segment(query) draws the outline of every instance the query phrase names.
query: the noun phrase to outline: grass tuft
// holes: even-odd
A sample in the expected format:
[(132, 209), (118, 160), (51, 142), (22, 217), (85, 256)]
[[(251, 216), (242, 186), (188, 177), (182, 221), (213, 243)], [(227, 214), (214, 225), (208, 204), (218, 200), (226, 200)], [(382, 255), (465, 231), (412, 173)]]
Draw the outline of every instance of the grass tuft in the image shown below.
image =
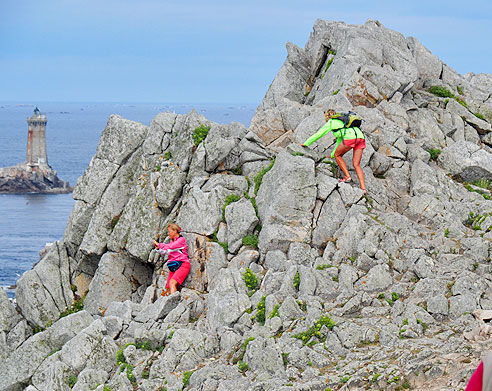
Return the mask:
[(210, 126), (206, 126), (202, 124), (196, 128), (195, 129), (193, 133), (193, 138), (195, 147), (196, 147), (205, 139), (208, 134), (210, 130)]

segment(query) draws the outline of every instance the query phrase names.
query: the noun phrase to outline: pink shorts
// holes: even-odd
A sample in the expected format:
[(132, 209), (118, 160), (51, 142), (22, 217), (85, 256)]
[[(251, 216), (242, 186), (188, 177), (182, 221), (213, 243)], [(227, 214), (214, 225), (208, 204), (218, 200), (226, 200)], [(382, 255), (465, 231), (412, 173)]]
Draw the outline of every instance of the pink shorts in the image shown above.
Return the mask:
[(361, 139), (354, 139), (344, 140), (344, 145), (348, 146), (354, 149), (355, 150), (361, 149), (365, 149), (366, 147), (366, 142), (364, 139), (360, 138)]
[(166, 283), (166, 288), (169, 289), (169, 283), (171, 279), (174, 279), (177, 283), (178, 281), (178, 285), (182, 285), (182, 284), (186, 278), (189, 273), (190, 269), (190, 262), (183, 262), (179, 269), (174, 272), (169, 271), (169, 272)]

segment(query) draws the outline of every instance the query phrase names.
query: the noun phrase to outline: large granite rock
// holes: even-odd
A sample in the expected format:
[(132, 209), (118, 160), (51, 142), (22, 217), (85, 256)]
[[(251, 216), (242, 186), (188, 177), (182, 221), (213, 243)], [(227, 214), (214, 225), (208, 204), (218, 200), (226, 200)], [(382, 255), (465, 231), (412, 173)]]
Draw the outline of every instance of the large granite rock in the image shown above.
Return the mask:
[(262, 224), (262, 230), (259, 237), (259, 247), (261, 252), (265, 253), (270, 250), (279, 249), (286, 251), (291, 241), (309, 241), (312, 223), (312, 211), (314, 207), (317, 192), (314, 171), (314, 161), (300, 156), (293, 156), (286, 152), (281, 152), (277, 157), (272, 168), (263, 178), (263, 182), (259, 189), (257, 199), (258, 210)]

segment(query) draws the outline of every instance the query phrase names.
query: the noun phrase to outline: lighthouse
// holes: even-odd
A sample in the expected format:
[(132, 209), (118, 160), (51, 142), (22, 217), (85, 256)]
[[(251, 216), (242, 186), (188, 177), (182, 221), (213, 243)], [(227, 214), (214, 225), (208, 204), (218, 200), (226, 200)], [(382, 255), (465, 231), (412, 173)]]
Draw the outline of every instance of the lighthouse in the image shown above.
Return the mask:
[(27, 119), (28, 127), (27, 154), (26, 152), (26, 165), (30, 166), (35, 172), (37, 168), (42, 168), (48, 165), (46, 146), (46, 129), (47, 119), (46, 115), (41, 113), (37, 106), (32, 116)]
[(59, 179), (57, 176), (57, 172), (48, 165), (46, 145), (46, 131), (47, 117), (36, 107), (32, 116), (27, 118), (28, 128), (28, 134), (26, 160), (14, 166), (4, 167), (0, 167), (0, 194), (5, 193), (68, 193), (72, 191), (69, 183)]

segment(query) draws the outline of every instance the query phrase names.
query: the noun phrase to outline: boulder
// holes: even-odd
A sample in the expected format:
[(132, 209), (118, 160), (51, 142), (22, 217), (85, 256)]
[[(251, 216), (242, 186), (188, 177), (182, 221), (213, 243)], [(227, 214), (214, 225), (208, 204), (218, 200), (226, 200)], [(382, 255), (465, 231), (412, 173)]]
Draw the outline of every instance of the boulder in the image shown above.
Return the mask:
[(103, 131), (96, 151), (96, 157), (102, 160), (106, 160), (115, 164), (120, 165), (143, 143), (147, 134), (147, 127), (139, 123), (125, 119), (118, 115), (111, 115), (108, 120), (106, 127)]
[(492, 155), (474, 144), (466, 141), (460, 141), (449, 147), (445, 148), (439, 156), (438, 160), (440, 165), (454, 176), (458, 177), (464, 181), (470, 182), (477, 181), (481, 179), (492, 179)]
[(113, 301), (123, 301), (131, 299), (133, 294), (140, 285), (148, 286), (151, 282), (152, 270), (145, 264), (126, 255), (109, 252), (104, 254), (94, 277), (89, 287), (89, 291), (84, 302), (84, 308), (92, 314), (98, 314), (103, 313)]
[(230, 253), (236, 253), (242, 245), (242, 239), (247, 235), (252, 233), (259, 221), (257, 217), (251, 201), (244, 198), (241, 198), (240, 200), (229, 205), (225, 209), (225, 218), (228, 228), (228, 248)]
[(161, 356), (152, 366), (150, 372), (150, 379), (162, 379), (171, 373), (177, 371), (185, 371), (194, 369), (201, 361), (217, 352), (218, 348), (218, 341), (214, 336), (202, 333), (196, 330), (180, 329), (175, 331), (169, 344)]
[(177, 217), (177, 222), (184, 231), (191, 232), (202, 235), (213, 235), (222, 219), (222, 210), (227, 196), (232, 194), (241, 195), (248, 189), (247, 180), (241, 176), (216, 174), (209, 179), (206, 184), (201, 187), (195, 186), (188, 190), (183, 200), (183, 204)]
[(70, 288), (70, 271), (72, 267), (65, 248), (62, 244), (55, 242), (47, 253), (37, 265), (31, 270), (23, 274), (17, 283), (16, 294), (17, 303), (24, 317), (34, 326), (44, 328), (51, 322), (57, 319), (61, 313), (69, 306), (73, 304), (74, 296)]
[(314, 207), (317, 192), (314, 171), (314, 161), (300, 156), (293, 156), (286, 152), (281, 152), (277, 157), (275, 163), (270, 171), (264, 175), (263, 180), (258, 192), (257, 202), (262, 228), (259, 237), (259, 246), (260, 252), (265, 253), (270, 250), (279, 249), (286, 251), (291, 241), (308, 241), (312, 222), (312, 211)]
[(210, 332), (218, 332), (226, 327), (231, 327), (251, 305), (247, 292), (246, 286), (240, 273), (229, 269), (221, 270), (221, 278), (216, 280), (213, 288), (209, 293), (207, 300), (208, 311), (207, 312), (207, 321)]

